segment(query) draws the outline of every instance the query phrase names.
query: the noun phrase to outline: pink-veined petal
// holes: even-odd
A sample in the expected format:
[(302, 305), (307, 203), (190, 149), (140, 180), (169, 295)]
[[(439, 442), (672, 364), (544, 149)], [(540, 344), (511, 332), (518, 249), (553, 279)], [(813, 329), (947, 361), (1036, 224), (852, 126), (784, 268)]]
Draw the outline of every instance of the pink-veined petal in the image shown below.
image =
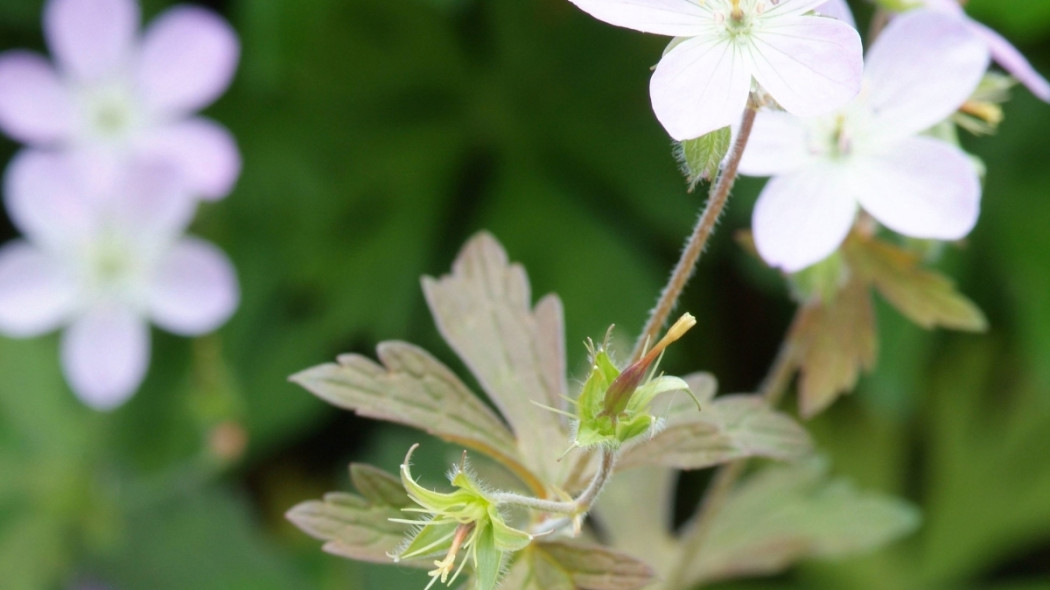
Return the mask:
[(856, 201), (842, 190), (844, 171), (833, 165), (811, 165), (793, 173), (772, 178), (760, 194), (753, 212), (752, 223), (756, 248), (765, 261), (788, 272), (796, 272), (821, 260), (832, 254), (845, 238), (852, 226), (857, 208)]
[(749, 58), (755, 79), (786, 111), (799, 116), (813, 116), (827, 113), (842, 107), (857, 95), (861, 88), (863, 64), (861, 41), (856, 29), (838, 20), (808, 15), (779, 18), (754, 34)]
[(146, 374), (150, 352), (149, 331), (148, 324), (130, 309), (117, 306), (107, 306), (90, 310), (71, 324), (63, 334), (61, 352), (63, 370), (72, 389), (85, 404), (100, 410), (109, 410), (125, 402), (140, 385)]
[(47, 152), (28, 149), (18, 153), (9, 165), (4, 178), (5, 205), (14, 224), (25, 233), (30, 240), (41, 245), (61, 248), (94, 233), (99, 218), (96, 204), (78, 181), (76, 162), (59, 152)]
[(575, 5), (595, 18), (610, 24), (643, 32), (671, 36), (694, 36), (706, 26), (714, 22), (714, 17), (710, 7), (702, 6), (691, 0), (569, 0)]
[(67, 319), (74, 306), (76, 291), (74, 279), (60, 263), (24, 240), (15, 240), (0, 247), (0, 331), (9, 336), (22, 337), (35, 336), (55, 329)]
[(927, 137), (912, 137), (904, 140), (882, 154), (857, 158), (850, 181), (851, 194), (855, 195), (861, 206), (887, 228), (904, 235), (919, 238), (950, 240), (962, 238), (972, 229), (978, 219), (981, 188), (977, 173), (972, 162), (961, 150), (947, 143)]
[(740, 173), (751, 176), (769, 176), (793, 171), (801, 167), (812, 158), (808, 148), (808, 130), (803, 120), (786, 112), (762, 110), (757, 113), (753, 128), (739, 165)]
[(212, 331), (225, 322), (237, 307), (239, 300), (239, 291), (234, 268), (224, 253), (210, 243), (194, 238), (186, 238), (178, 243), (159, 264), (152, 281), (152, 287), (149, 302), (149, 311), (153, 322), (165, 330), (182, 335), (195, 335)]
[(17, 140), (38, 145), (59, 142), (72, 136), (74, 112), (71, 94), (50, 63), (43, 56), (27, 51), (15, 50), (0, 54), (0, 129)]
[(989, 55), (986, 44), (959, 18), (933, 11), (919, 10), (906, 13), (892, 20), (869, 51), (866, 68), (867, 98), (878, 122), (876, 129), (880, 136), (902, 138), (924, 131), (948, 117), (969, 97), (980, 81), (988, 65)]
[(1029, 61), (1007, 40), (998, 33), (982, 24), (971, 20), (970, 24), (973, 28), (986, 42), (993, 58), (1000, 66), (1025, 86), (1036, 96), (1046, 102), (1050, 102), (1050, 82), (1035, 70)]
[(234, 138), (231, 133), (219, 124), (204, 118), (191, 118), (162, 127), (142, 139), (138, 149), (143, 157), (171, 162), (180, 170), (188, 184), (188, 189), (196, 195), (209, 200), (219, 199), (229, 194), (241, 171), (241, 157)]
[(132, 50), (139, 24), (139, 6), (134, 0), (49, 0), (44, 11), (44, 28), (49, 47), (64, 72), (79, 80), (92, 80), (112, 75), (126, 64)]
[(232, 79), (239, 56), (239, 43), (235, 32), (221, 17), (206, 9), (189, 6), (177, 6), (168, 10), (151, 23), (144, 36), (138, 67), (138, 79), (144, 98), (154, 112), (171, 116), (193, 111), (208, 105), (224, 92)]
[(650, 92), (653, 108), (657, 118), (673, 138), (680, 141), (699, 137), (714, 130), (736, 123), (742, 115), (750, 88), (751, 75), (732, 44), (707, 41), (689, 38), (674, 46), (659, 62), (650, 82)]
[(856, 28), (855, 20), (851, 11), (845, 0), (829, 0), (816, 8), (816, 12), (824, 16), (834, 18), (844, 22), (854, 28)]

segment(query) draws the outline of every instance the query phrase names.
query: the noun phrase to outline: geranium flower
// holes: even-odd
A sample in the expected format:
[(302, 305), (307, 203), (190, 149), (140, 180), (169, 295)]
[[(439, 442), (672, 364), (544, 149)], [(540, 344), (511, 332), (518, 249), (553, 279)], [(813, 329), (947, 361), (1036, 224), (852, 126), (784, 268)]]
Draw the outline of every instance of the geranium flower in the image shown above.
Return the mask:
[(640, 31), (676, 37), (655, 69), (649, 86), (654, 112), (669, 134), (677, 140), (692, 139), (737, 122), (745, 107), (753, 79), (787, 111), (800, 116), (818, 115), (840, 107), (859, 92), (862, 66), (862, 52), (859, 34), (851, 27), (835, 19), (806, 14), (825, 0), (570, 0), (600, 21)]
[(1020, 51), (1001, 35), (983, 24), (968, 17), (959, 3), (955, 0), (923, 0), (926, 7), (932, 10), (956, 16), (983, 39), (991, 53), (992, 58), (1008, 72), (1029, 89), (1032, 93), (1043, 101), (1050, 102), (1050, 82), (1036, 71)]
[(753, 231), (758, 252), (770, 264), (792, 273), (819, 261), (833, 253), (851, 229), (859, 206), (892, 231), (913, 237), (946, 240), (962, 238), (974, 226), (979, 210), (980, 187), (977, 172), (965, 153), (954, 145), (918, 134), (949, 117), (975, 89), (988, 65), (988, 51), (982, 40), (957, 19), (929, 11), (915, 11), (893, 20), (868, 52), (863, 92), (846, 108), (826, 117), (803, 119), (781, 112), (759, 112), (739, 169), (746, 175), (774, 175), (761, 193), (753, 213)]
[(187, 197), (176, 173), (166, 166), (134, 163), (108, 192), (85, 193), (76, 161), (61, 155), (27, 150), (13, 160), (5, 180), (5, 203), (13, 222), (26, 235), (0, 247), (0, 332), (15, 337), (35, 336), (66, 325), (61, 344), (62, 367), (73, 390), (86, 404), (101, 409), (116, 407), (137, 389), (147, 370), (150, 346), (148, 321), (180, 335), (198, 335), (215, 329), (231, 315), (239, 298), (234, 270), (223, 253), (207, 242), (182, 235), (193, 215), (196, 202)]
[(228, 24), (209, 10), (177, 5), (158, 17), (139, 39), (139, 9), (134, 0), (49, 0), (44, 9), (44, 35), (55, 59), (54, 67), (41, 55), (21, 49), (0, 53), (0, 130), (32, 147), (67, 149), (88, 162), (92, 182), (101, 187), (110, 183), (125, 161), (139, 158), (168, 161), (184, 175), (188, 186), (196, 196), (212, 199), (227, 195), (240, 172), (240, 158), (234, 139), (225, 128), (206, 118), (191, 115), (212, 102), (227, 88), (240, 54), (237, 37)]
[(829, 0), (816, 8), (815, 12), (824, 16), (835, 18), (846, 23), (855, 28), (856, 24), (851, 10), (845, 0)]

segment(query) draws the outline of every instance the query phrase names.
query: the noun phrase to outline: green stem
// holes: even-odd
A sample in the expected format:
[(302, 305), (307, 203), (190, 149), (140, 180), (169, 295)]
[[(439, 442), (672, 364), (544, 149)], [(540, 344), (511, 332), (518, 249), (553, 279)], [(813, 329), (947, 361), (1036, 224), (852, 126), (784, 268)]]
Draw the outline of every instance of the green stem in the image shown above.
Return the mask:
[(518, 505), (544, 512), (575, 516), (588, 512), (613, 471), (616, 457), (615, 451), (602, 447), (601, 452), (601, 460), (597, 471), (584, 491), (575, 499), (571, 501), (559, 502), (531, 497), (509, 492), (496, 492), (491, 495), (491, 499), (498, 504)]
[(651, 312), (646, 324), (632, 352), (632, 361), (640, 359), (648, 343), (654, 342), (676, 304), (686, 284), (690, 278), (713, 230), (724, 208), (738, 173), (738, 167), (753, 126), (757, 107), (750, 99), (743, 114), (737, 137), (732, 147), (725, 165), (718, 176), (717, 181), (712, 185), (707, 202), (657, 303)]

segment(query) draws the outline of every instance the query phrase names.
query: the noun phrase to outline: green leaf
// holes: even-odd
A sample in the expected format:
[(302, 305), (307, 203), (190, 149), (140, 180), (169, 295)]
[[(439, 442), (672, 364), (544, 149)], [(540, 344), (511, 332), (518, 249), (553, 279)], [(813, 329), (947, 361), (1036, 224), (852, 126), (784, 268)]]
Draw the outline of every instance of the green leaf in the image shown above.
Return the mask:
[(625, 450), (618, 463), (618, 469), (626, 469), (647, 464), (657, 464), (680, 469), (698, 469), (745, 457), (759, 456), (785, 460), (797, 458), (809, 453), (812, 448), (808, 433), (788, 415), (769, 408), (767, 404), (753, 395), (729, 395), (711, 399), (715, 386), (712, 378), (704, 373), (687, 376), (686, 381), (702, 403), (702, 410), (698, 412), (692, 400), (683, 395), (672, 401), (665, 411), (667, 424), (648, 440), (642, 440)]
[(575, 587), (585, 590), (633, 590), (645, 587), (655, 577), (652, 568), (643, 562), (624, 553), (603, 547), (576, 542), (560, 541), (535, 543), (535, 553), (547, 555), (554, 564), (568, 575)]
[(594, 512), (607, 536), (610, 545), (643, 559), (660, 574), (666, 574), (675, 556), (675, 541), (670, 534), (675, 502), (675, 487), (678, 477), (677, 471), (658, 465), (645, 465), (633, 469), (630, 473), (612, 478), (603, 490)]
[(674, 154), (680, 165), (687, 180), (689, 193), (693, 191), (696, 185), (702, 180), (709, 180), (714, 177), (731, 146), (731, 129), (727, 126), (697, 138), (683, 141), (677, 144)]
[(942, 274), (919, 266), (919, 257), (910, 252), (874, 239), (855, 238), (846, 242), (846, 255), (851, 268), (864, 279), (873, 283), (877, 290), (899, 311), (915, 323), (925, 328), (942, 327), (959, 330), (980, 332), (988, 328), (985, 316), (975, 304), (955, 290), (953, 282)]
[(488, 233), (480, 233), (465, 245), (453, 265), (452, 274), (436, 279), (427, 276), (422, 281), (426, 298), (441, 334), (469, 368), (512, 427), (527, 466), (546, 481), (568, 442), (568, 427), (563, 419), (536, 404), (563, 409), (566, 392), (561, 302), (554, 296), (545, 297), (531, 310), (528, 278), (520, 265), (510, 263), (501, 245)]
[[(370, 466), (351, 466), (351, 473), (356, 485), (365, 483), (359, 490), (368, 497), (339, 492), (326, 494), (322, 500), (313, 500), (300, 503), (287, 512), (286, 517), (303, 531), (314, 537), (326, 541), (324, 551), (353, 559), (382, 563), (391, 563), (390, 555), (403, 540), (406, 527), (402, 524), (390, 522), (390, 518), (405, 518), (401, 509), (411, 503), (398, 478)], [(400, 496), (394, 493), (395, 486), (401, 490)]]
[(691, 566), (689, 577), (691, 583), (708, 582), (729, 577), (772, 574), (781, 571), (800, 559), (812, 557), (833, 558), (866, 552), (897, 539), (917, 528), (920, 518), (916, 508), (902, 500), (877, 493), (859, 491), (846, 480), (828, 478), (826, 462), (817, 459), (788, 466), (771, 466), (754, 475), (733, 491), (721, 509), (715, 514), (701, 552)]
[(815, 300), (800, 309), (791, 337), (798, 342), (796, 362), (800, 373), (799, 386), (799, 405), (802, 416), (808, 418), (815, 416), (825, 409), (840, 395), (852, 391), (862, 370), (872, 370), (877, 354), (877, 336), (868, 285), (858, 280), (851, 280), (830, 300)]
[(337, 364), (330, 363), (317, 366), (293, 375), (292, 380), (330, 403), (365, 416), (408, 425), (455, 443), (466, 446), (505, 462), (520, 464), (521, 460), (513, 437), (501, 420), (480, 400), (471, 393), (455, 374), (425, 351), (410, 344), (398, 342), (383, 342), (377, 348), (380, 365), (361, 355), (351, 354), (339, 356)]

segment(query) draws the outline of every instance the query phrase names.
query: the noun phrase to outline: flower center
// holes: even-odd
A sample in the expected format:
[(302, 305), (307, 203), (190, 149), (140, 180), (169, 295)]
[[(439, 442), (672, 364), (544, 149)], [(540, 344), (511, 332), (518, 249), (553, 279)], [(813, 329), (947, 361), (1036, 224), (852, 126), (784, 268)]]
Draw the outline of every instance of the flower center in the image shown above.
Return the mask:
[(142, 122), (142, 113), (133, 94), (125, 83), (110, 83), (83, 90), (81, 106), (84, 119), (84, 134), (90, 139), (108, 142), (124, 143)]
[(729, 0), (728, 5), (722, 0), (722, 8), (713, 10), (716, 26), (722, 27), (729, 37), (735, 39), (739, 37), (750, 35), (755, 25), (768, 9), (779, 4), (780, 0)]
[(117, 299), (127, 302), (137, 301), (142, 292), (146, 272), (144, 257), (117, 231), (104, 231), (82, 251), (82, 269), (85, 288), (92, 298), (112, 300)]

